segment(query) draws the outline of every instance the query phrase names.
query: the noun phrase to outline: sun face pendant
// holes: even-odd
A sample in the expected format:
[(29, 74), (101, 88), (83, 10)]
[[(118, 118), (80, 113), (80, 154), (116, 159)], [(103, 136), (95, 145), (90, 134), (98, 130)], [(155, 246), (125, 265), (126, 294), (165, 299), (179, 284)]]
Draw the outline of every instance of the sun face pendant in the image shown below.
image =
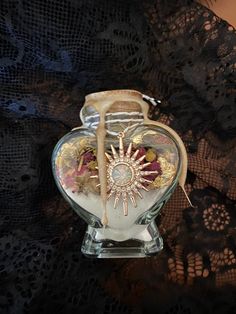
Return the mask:
[(139, 190), (142, 189), (148, 192), (148, 190), (143, 183), (151, 183), (153, 182), (143, 177), (153, 174), (157, 174), (159, 171), (144, 171), (145, 168), (150, 165), (150, 162), (142, 163), (146, 156), (144, 155), (137, 159), (138, 153), (139, 155), (139, 150), (136, 150), (131, 156), (132, 148), (132, 143), (130, 143), (126, 152), (124, 150), (124, 145), (123, 141), (124, 133), (122, 132), (118, 134), (119, 142), (119, 154), (116, 150), (112, 144), (111, 146), (112, 156), (107, 153), (105, 153), (108, 160), (107, 171), (108, 193), (108, 199), (114, 195), (114, 208), (116, 208), (118, 203), (120, 199), (122, 199), (123, 205), (123, 211), (125, 216), (128, 215), (128, 198), (130, 199), (134, 207), (137, 207), (136, 196), (137, 194), (142, 199), (142, 195)]

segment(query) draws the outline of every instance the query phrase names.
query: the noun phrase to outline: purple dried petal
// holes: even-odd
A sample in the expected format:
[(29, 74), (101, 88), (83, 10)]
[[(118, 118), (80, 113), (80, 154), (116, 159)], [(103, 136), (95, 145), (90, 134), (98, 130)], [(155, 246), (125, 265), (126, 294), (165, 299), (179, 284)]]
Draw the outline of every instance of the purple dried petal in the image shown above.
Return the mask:
[(147, 179), (152, 181), (155, 180), (156, 177), (162, 174), (162, 172), (161, 167), (159, 162), (155, 161), (153, 161), (150, 165), (145, 168), (145, 171), (158, 171), (158, 173), (156, 174), (152, 174), (144, 177)]
[(139, 152), (136, 159), (138, 159), (144, 155), (146, 155), (146, 149), (144, 147), (140, 147), (139, 149), (138, 147)]
[(89, 151), (90, 152), (86, 152), (82, 155), (83, 157), (83, 164), (86, 164), (93, 160), (95, 160), (96, 157), (95, 157), (93, 153)]

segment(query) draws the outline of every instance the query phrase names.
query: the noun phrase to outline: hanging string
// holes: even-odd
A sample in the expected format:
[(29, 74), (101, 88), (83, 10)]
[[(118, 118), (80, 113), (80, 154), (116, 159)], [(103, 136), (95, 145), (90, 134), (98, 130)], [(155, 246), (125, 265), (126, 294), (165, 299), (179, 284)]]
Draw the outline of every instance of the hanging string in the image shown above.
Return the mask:
[[(152, 104), (152, 105), (156, 107), (157, 105), (161, 103), (161, 100), (150, 97), (148, 95), (142, 94), (143, 99), (146, 100)], [(183, 191), (186, 198), (191, 207), (195, 207), (192, 203), (185, 189), (184, 183), (180, 183), (179, 181), (179, 185), (180, 185), (182, 191)]]

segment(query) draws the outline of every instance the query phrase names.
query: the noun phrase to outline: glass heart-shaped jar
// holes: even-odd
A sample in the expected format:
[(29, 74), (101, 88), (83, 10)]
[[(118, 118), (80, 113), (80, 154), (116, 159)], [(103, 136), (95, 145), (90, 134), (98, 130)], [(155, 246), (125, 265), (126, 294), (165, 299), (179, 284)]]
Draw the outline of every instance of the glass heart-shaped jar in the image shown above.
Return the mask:
[(143, 257), (153, 255), (160, 251), (164, 244), (156, 226), (155, 219), (161, 209), (173, 192), (178, 182), (183, 186), (186, 177), (187, 165), (186, 153), (182, 141), (172, 129), (165, 125), (148, 119), (148, 105), (141, 93), (131, 90), (115, 90), (96, 93), (88, 95), (81, 111), (82, 126), (74, 129), (60, 140), (55, 147), (52, 158), (53, 173), (57, 184), (62, 194), (79, 216), (87, 222), (88, 226), (82, 245), (82, 251), (85, 255), (95, 257)]

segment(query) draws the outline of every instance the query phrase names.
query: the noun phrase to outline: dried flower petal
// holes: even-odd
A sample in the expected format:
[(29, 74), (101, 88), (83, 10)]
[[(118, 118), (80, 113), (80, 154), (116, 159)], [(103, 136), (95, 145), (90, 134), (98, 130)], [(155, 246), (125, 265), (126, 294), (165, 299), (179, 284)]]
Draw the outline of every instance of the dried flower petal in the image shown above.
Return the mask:
[(90, 170), (96, 170), (96, 168), (98, 165), (97, 161), (95, 160), (93, 160), (89, 162), (88, 165), (87, 165)]
[(83, 165), (80, 169), (81, 170), (76, 172), (78, 173), (75, 175), (80, 176), (85, 175), (86, 172), (88, 172), (88, 168), (87, 165)]
[(144, 155), (146, 154), (146, 149), (144, 147), (140, 147), (138, 148), (139, 152), (136, 158), (137, 159), (138, 159)]
[(95, 156), (94, 155), (91, 151), (88, 151), (84, 153), (83, 156), (83, 164), (88, 164), (90, 161), (95, 160)]
[(156, 177), (162, 174), (162, 172), (161, 167), (159, 162), (155, 161), (154, 161), (148, 166), (147, 166), (145, 170), (150, 171), (158, 171), (158, 173), (156, 174), (149, 175), (145, 177), (147, 179), (152, 181), (155, 180)]
[(152, 149), (148, 149), (148, 151), (146, 153), (146, 159), (148, 162), (152, 162), (156, 159), (156, 155), (157, 156), (155, 151)]

